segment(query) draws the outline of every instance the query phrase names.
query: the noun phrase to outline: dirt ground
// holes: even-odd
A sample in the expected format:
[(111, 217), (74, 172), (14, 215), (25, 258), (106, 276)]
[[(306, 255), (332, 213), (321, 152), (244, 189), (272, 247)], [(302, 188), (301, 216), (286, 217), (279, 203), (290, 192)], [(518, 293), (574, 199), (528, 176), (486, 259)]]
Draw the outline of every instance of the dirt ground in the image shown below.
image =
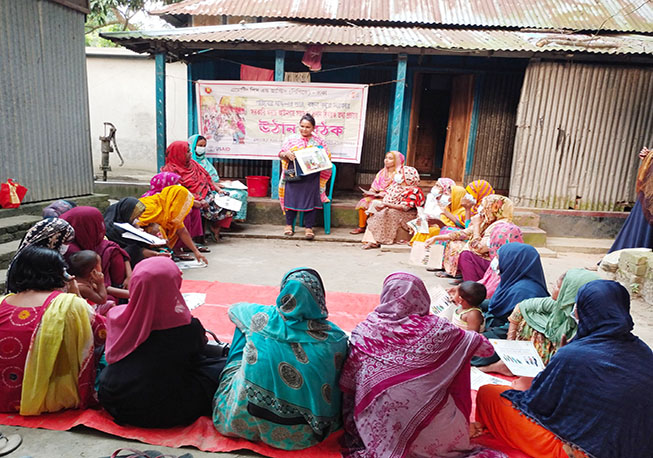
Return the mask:
[[(319, 270), (328, 291), (379, 294), (384, 277), (393, 272), (404, 271), (414, 273), (424, 280), (428, 288), (435, 285), (448, 286), (448, 281), (439, 278), (423, 269), (408, 265), (406, 253), (382, 252), (378, 250), (361, 251), (360, 244), (332, 242), (309, 242), (301, 240), (277, 240), (224, 238), (219, 244), (210, 245), (212, 252), (207, 255), (210, 267), (185, 271), (184, 278), (194, 280), (208, 280), (243, 284), (278, 285), (284, 273), (293, 267), (306, 266)], [(4, 426), (0, 429), (5, 435), (17, 432), (23, 436), (23, 444), (9, 457), (95, 457), (110, 456), (113, 451), (122, 447), (130, 447), (142, 450), (154, 449), (175, 455), (181, 455), (189, 452), (196, 458), (215, 456), (233, 457), (258, 455), (247, 452), (232, 454), (205, 453), (191, 448), (175, 449), (153, 446), (112, 436), (83, 427), (77, 427), (70, 431), (62, 432)], [(554, 258), (542, 258), (549, 289), (559, 276), (572, 267), (594, 267), (601, 256), (567, 253)], [(635, 333), (653, 347), (653, 307), (640, 299), (632, 301), (632, 313), (635, 323)]]

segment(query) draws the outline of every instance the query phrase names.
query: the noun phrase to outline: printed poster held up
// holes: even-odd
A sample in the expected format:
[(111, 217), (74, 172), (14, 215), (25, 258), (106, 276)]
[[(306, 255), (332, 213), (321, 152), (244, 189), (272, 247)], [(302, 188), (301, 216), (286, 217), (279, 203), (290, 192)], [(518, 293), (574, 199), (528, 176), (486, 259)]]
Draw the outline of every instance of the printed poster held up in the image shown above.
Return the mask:
[(306, 113), (311, 113), (316, 120), (315, 133), (326, 141), (334, 162), (349, 163), (360, 163), (361, 152), (364, 130), (368, 89), (368, 85), (253, 81), (205, 81), (196, 82), (198, 132), (207, 139), (206, 155), (211, 158), (238, 159), (277, 159), (281, 144), (288, 137), (294, 134), (299, 135), (299, 120)]

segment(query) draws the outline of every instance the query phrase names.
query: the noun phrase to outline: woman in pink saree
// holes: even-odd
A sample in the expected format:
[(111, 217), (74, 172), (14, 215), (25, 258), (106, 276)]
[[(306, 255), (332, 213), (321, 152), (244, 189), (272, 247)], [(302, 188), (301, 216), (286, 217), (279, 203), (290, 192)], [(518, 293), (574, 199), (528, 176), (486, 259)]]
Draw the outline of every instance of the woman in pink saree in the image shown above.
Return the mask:
[(343, 393), (343, 417), (345, 432), (342, 451), (344, 457), (454, 457), (475, 456), (496, 457), (505, 456), (497, 452), (476, 448), (469, 442), (469, 417), (471, 409), (470, 376), (470, 360), (473, 355), (490, 355), (493, 350), (488, 340), (478, 333), (457, 328), (448, 321), (429, 313), (430, 299), (424, 283), (416, 276), (406, 273), (393, 273), (385, 279), (380, 304), (368, 317), (353, 330), (350, 340), (350, 352), (340, 379), (340, 386)]

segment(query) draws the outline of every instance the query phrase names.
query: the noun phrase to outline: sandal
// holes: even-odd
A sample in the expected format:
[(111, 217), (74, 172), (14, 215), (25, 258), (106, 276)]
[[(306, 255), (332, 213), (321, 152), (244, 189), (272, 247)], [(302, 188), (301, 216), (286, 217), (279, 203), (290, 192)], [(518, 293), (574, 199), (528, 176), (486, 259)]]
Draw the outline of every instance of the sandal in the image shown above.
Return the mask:
[(379, 244), (375, 243), (365, 243), (361, 248), (365, 250), (378, 248), (381, 246)]
[(355, 229), (351, 231), (350, 230), (350, 234), (359, 234), (364, 233), (366, 229), (364, 228), (359, 227)]
[(289, 237), (294, 235), (294, 232), (292, 227), (293, 226), (287, 225), (284, 230), (284, 235), (288, 237)]
[(307, 228), (306, 230), (305, 228), (305, 237), (303, 237), (307, 240), (313, 240), (315, 237), (315, 235), (312, 229)]
[(192, 261), (195, 259), (194, 256), (189, 255), (185, 254), (174, 254), (172, 255), (172, 259), (174, 262), (183, 261)]
[(455, 278), (444, 271), (436, 271), (434, 275), (440, 278)]
[(12, 434), (7, 436), (1, 433), (0, 434), (0, 456), (7, 455), (15, 450), (21, 445), (22, 441), (22, 437), (17, 434)]

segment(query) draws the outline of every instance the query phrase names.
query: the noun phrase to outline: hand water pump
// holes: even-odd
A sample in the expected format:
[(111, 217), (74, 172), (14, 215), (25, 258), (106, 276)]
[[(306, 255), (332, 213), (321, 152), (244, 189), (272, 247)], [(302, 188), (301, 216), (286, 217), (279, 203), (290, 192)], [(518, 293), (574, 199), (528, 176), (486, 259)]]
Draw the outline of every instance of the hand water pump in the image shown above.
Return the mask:
[[(115, 151), (121, 161), (119, 166), (123, 166), (124, 160), (120, 153), (115, 139), (116, 129), (112, 123), (106, 122), (104, 124), (104, 136), (100, 136), (99, 138), (101, 142), (101, 162), (100, 169), (103, 173), (103, 181), (107, 181), (107, 172), (112, 170), (109, 164), (109, 153), (113, 152), (115, 147)], [(109, 127), (109, 131), (107, 136), (107, 127)]]

